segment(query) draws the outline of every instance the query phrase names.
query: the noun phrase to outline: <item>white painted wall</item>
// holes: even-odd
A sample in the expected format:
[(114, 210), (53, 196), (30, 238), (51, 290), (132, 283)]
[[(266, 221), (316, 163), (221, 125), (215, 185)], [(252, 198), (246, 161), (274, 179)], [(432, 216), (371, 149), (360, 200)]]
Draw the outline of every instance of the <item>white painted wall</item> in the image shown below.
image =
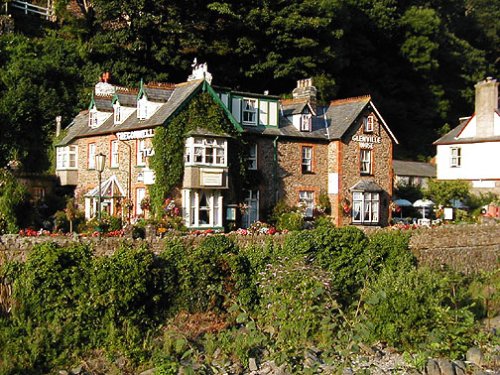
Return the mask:
[[(476, 116), (475, 116), (473, 117), (472, 117), (467, 125), (458, 138), (460, 139), (463, 138), (471, 138), (476, 137)], [(494, 123), (493, 136), (500, 136), (500, 116), (496, 113), (494, 113)]]
[[(437, 166), (437, 178), (445, 180), (458, 179), (465, 179), (469, 180), (480, 179), (500, 179), (500, 141), (495, 142), (487, 142), (468, 144), (442, 145), (438, 145), (436, 158)], [(452, 168), (451, 166), (451, 147), (461, 147), (461, 166)]]

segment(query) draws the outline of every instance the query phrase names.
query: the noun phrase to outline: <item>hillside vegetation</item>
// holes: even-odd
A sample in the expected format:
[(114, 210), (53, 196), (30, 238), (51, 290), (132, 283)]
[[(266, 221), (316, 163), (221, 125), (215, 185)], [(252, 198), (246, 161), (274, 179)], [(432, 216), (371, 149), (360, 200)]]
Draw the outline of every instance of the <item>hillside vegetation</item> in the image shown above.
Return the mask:
[(406, 233), (381, 231), (368, 236), (354, 227), (336, 228), (326, 225), (316, 229), (291, 234), (282, 246), (274, 242), (271, 235), (265, 244), (239, 248), (230, 237), (219, 235), (209, 236), (194, 247), (174, 237), (169, 240), (161, 254), (155, 255), (146, 248), (124, 245), (109, 257), (95, 257), (88, 246), (77, 244), (64, 249), (48, 242), (37, 247), (24, 263), (8, 262), (0, 270), (1, 285), (12, 288), (11, 298), (2, 300), (3, 315), (0, 319), (0, 374), (44, 374), (82, 364), (91, 373), (137, 373), (154, 367), (157, 374), (176, 374), (181, 366), (185, 373), (219, 373), (217, 369), (237, 373), (248, 370), (249, 358), (286, 364), (291, 373), (317, 373), (318, 369), (307, 363), (307, 350), (313, 350), (318, 359), (340, 372), (360, 349), (381, 342), (407, 355), (417, 369), (424, 363), (420, 359), (435, 356), (461, 359), (470, 346), (479, 346), (487, 353), (500, 342), (498, 334), (481, 328), (481, 320), (497, 315), (500, 309), (498, 272), (465, 276), (447, 270), (435, 271), (418, 267), (409, 249)]
[(379, 109), (401, 142), (400, 156), (431, 155), (433, 151), (430, 145), (445, 124), (455, 126), (458, 117), (473, 113), (474, 84), (487, 76), (497, 76), (498, 66), (500, 9), (488, 0), (425, 1), (415, 0), (402, 2), (395, 0), (330, 1), (314, 0), (279, 1), (245, 0), (227, 1), (131, 0), (127, 1), (107, 0), (80, 1), (56, 0), (57, 22), (52, 23), (14, 13), (14, 33), (7, 32), (5, 17), (0, 24), (0, 166), (15, 158), (29, 171), (45, 171), (50, 167), (50, 148), (55, 116), (62, 115), (65, 126), (79, 110), (87, 108), (92, 87), (104, 71), (110, 71), (114, 83), (137, 86), (141, 77), (146, 81), (185, 81), (193, 58), (208, 62), (215, 84), (259, 92), (269, 89), (272, 94), (290, 94), (297, 79), (311, 76), (319, 90), (321, 102), (342, 97), (371, 94)]

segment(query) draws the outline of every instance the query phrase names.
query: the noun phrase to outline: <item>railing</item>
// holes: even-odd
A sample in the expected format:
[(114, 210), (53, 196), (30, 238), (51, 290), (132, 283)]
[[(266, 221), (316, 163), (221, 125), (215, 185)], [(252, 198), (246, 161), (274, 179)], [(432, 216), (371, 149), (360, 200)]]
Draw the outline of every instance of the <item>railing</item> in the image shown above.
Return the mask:
[(25, 14), (36, 14), (44, 16), (48, 21), (54, 17), (54, 10), (52, 0), (47, 0), (47, 7), (38, 6), (25, 1), (13, 0), (9, 3), (11, 7), (18, 9), (23, 10)]

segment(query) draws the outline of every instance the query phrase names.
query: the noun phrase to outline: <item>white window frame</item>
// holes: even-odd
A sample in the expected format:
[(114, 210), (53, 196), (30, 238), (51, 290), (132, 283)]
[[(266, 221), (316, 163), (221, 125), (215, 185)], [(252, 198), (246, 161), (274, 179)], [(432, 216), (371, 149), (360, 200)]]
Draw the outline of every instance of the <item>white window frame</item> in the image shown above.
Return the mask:
[(303, 191), (299, 191), (299, 207), (305, 208), (304, 209), (304, 217), (308, 218), (312, 218), (314, 214), (315, 202), (315, 192), (311, 190), (301, 190)]
[(148, 117), (148, 101), (145, 95), (144, 95), (139, 99), (137, 101), (137, 118), (140, 120), (146, 120)]
[(312, 114), (308, 113), (303, 113), (305, 114), (300, 115), (300, 131), (307, 132), (313, 131), (312, 130)]
[(244, 201), (246, 206), (246, 210), (242, 216), (242, 227), (247, 228), (251, 226), (255, 222), (259, 220), (259, 201), (260, 195), (259, 190), (246, 190), (246, 197)]
[(99, 125), (98, 112), (95, 106), (89, 110), (89, 127), (93, 128), (97, 128)]
[(141, 203), (144, 198), (146, 197), (146, 188), (142, 187), (138, 187), (137, 189), (136, 187), (136, 203), (135, 208), (136, 216), (141, 215), (142, 215), (144, 211), (141, 207)]
[(313, 147), (311, 146), (302, 146), (301, 151), (301, 170), (303, 174), (313, 173)]
[(95, 163), (96, 147), (96, 143), (90, 143), (89, 142), (87, 151), (88, 165), (88, 169), (92, 170), (96, 168)]
[[(221, 192), (217, 190), (187, 189), (182, 190), (183, 200), (183, 215), (186, 227), (191, 228), (205, 228), (222, 227), (223, 198)], [(200, 222), (200, 214), (202, 211), (206, 212), (207, 222)], [(200, 203), (204, 193), (205, 194), (206, 202), (206, 206), (200, 206)]]
[(242, 101), (242, 123), (246, 125), (257, 125), (258, 113), (258, 101), (257, 99), (247, 98), (243, 98)]
[(354, 191), (352, 196), (353, 200), (352, 213), (352, 223), (365, 224), (365, 223), (372, 224), (378, 224), (380, 221), (380, 194), (377, 192), (370, 192)]
[(373, 162), (372, 154), (372, 150), (370, 149), (366, 149), (362, 148), (364, 149), (360, 149), (360, 173), (363, 175), (371, 175), (372, 173), (372, 160)]
[(136, 165), (139, 166), (145, 166), (146, 164), (146, 140), (144, 139), (138, 139), (136, 145), (136, 157), (137, 155), (136, 161)]
[(75, 145), (72, 146), (58, 147), (57, 152), (56, 169), (61, 170), (76, 170), (78, 166), (77, 164), (78, 158), (78, 147)]
[(117, 140), (113, 140), (112, 142), (111, 140), (110, 151), (110, 156), (111, 154), (110, 161), (110, 167), (113, 168), (118, 168), (119, 166), (119, 141)]
[(117, 101), (113, 106), (113, 112), (114, 124), (121, 124), (122, 122), (122, 114), (121, 105)]
[(375, 120), (373, 115), (369, 115), (363, 118), (363, 128), (364, 132), (370, 133), (374, 131), (374, 126)]
[(247, 164), (248, 170), (257, 170), (258, 168), (258, 148), (257, 143), (250, 143), (248, 147)]
[(186, 141), (184, 158), (185, 162), (185, 165), (197, 165), (227, 167), (227, 140), (220, 138), (189, 137)]
[(462, 159), (461, 151), (461, 147), (451, 147), (450, 150), (450, 167), (453, 168), (460, 168), (461, 166), (461, 157)]

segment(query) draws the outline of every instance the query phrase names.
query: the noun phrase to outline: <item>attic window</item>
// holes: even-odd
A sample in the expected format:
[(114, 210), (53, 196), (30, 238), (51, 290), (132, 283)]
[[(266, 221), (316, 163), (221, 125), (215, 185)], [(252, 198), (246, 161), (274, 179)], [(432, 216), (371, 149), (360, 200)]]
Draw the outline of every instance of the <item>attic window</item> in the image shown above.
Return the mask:
[(255, 125), (257, 121), (257, 100), (253, 99), (243, 99), (243, 123), (246, 124), (251, 124)]
[(312, 115), (309, 113), (304, 113), (306, 114), (302, 114), (300, 120), (300, 131), (308, 132), (312, 131)]
[(121, 107), (119, 103), (120, 102), (116, 102), (113, 107), (114, 109), (114, 123), (117, 124), (121, 123)]
[(99, 126), (98, 119), (98, 115), (97, 111), (94, 106), (89, 112), (89, 127), (93, 128), (97, 128)]
[(364, 117), (363, 122), (363, 126), (364, 132), (373, 132), (374, 130), (374, 116), (372, 115), (368, 115), (370, 116)]
[(148, 118), (148, 105), (147, 98), (144, 96), (142, 96), (137, 102), (137, 116), (139, 120), (144, 120)]

